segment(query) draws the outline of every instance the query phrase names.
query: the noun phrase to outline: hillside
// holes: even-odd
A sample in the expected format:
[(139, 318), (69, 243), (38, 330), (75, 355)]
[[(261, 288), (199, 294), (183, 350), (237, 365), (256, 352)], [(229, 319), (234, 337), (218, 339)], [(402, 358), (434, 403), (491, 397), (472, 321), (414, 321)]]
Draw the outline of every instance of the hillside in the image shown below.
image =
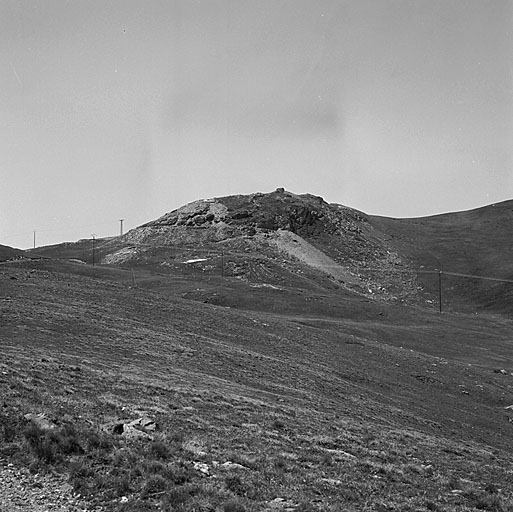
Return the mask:
[[(509, 280), (513, 279), (513, 262), (510, 256), (513, 251), (513, 237), (511, 237), (511, 227), (513, 223), (513, 201), (507, 201), (468, 211), (413, 219), (396, 219), (373, 217), (371, 222), (375, 227), (388, 235), (388, 241), (395, 250), (409, 260), (415, 262), (418, 268), (441, 269), (446, 272), (492, 277)], [(465, 307), (465, 301), (491, 310), (510, 312), (513, 306), (513, 288), (511, 283), (492, 282), (475, 279), (446, 276), (444, 280), (449, 288), (452, 302), (459, 308)], [(420, 281), (428, 290), (435, 291), (436, 285), (433, 280), (420, 277)]]
[[(497, 311), (507, 315), (513, 308), (513, 288), (510, 283), (453, 276), (452, 273), (480, 276), (509, 280), (513, 279), (513, 264), (509, 256), (513, 248), (513, 239), (508, 235), (513, 215), (513, 202), (505, 202), (469, 211), (412, 219), (397, 219), (373, 216), (336, 204), (328, 204), (321, 198), (309, 194), (297, 195), (281, 189), (271, 193), (224, 197), (195, 201), (130, 231), (123, 236), (94, 241), (88, 240), (38, 248), (37, 253), (48, 257), (74, 259), (92, 263), (94, 255), (97, 263), (141, 269), (143, 273), (166, 274), (174, 278), (196, 274), (215, 279), (220, 275), (231, 279), (233, 302), (253, 308), (262, 306), (247, 297), (247, 286), (284, 288), (351, 298), (357, 297), (438, 309), (439, 287), (437, 271), (443, 270), (443, 306), (445, 311)], [(205, 293), (196, 293), (197, 300), (218, 300), (225, 304), (229, 299), (214, 298), (207, 284)], [(186, 286), (181, 292), (192, 295)], [(160, 286), (158, 277), (153, 284)]]
[[(510, 278), (508, 226), (512, 203), (421, 219), (391, 219), (372, 216), (308, 195), (296, 195), (278, 188), (276, 192), (195, 201), (114, 239), (95, 240), (94, 255), (91, 239), (37, 249), (43, 260), (18, 259), (0, 265), (0, 397), (0, 478), (2, 462), (41, 473), (57, 471), (77, 497), (76, 510), (291, 511), (434, 511), (513, 510), (512, 466), (513, 390), (511, 297), (507, 283), (474, 281), (444, 274), (444, 314), (437, 313), (437, 274), (422, 273), (442, 267), (444, 271)], [(39, 413), (52, 428), (39, 426)]]
[[(506, 202), (470, 211), (415, 219), (396, 219), (371, 216), (337, 204), (328, 204), (321, 198), (307, 194), (299, 195), (279, 189), (273, 193), (233, 196), (195, 201), (112, 240), (97, 243), (97, 252), (103, 263), (108, 264), (152, 267), (160, 272), (185, 273), (200, 271), (205, 275), (222, 275), (266, 286), (289, 285), (294, 288), (336, 289), (343, 295), (356, 294), (385, 301), (436, 308), (438, 300), (438, 271), (506, 279), (513, 278), (513, 264), (509, 255), (513, 248), (513, 239), (508, 235), (513, 215), (513, 202)], [(513, 291), (511, 284), (446, 275), (443, 281), (444, 308), (459, 311), (495, 310), (507, 313), (513, 306)]]
[(0, 261), (4, 261), (16, 258), (21, 257), (24, 255), (24, 251), (7, 246), (1, 245), (0, 246)]
[[(200, 268), (204, 275), (224, 275), (251, 282), (258, 285), (289, 285), (295, 288), (339, 288), (342, 292), (381, 297), (384, 301), (419, 302), (418, 289), (408, 261), (404, 260), (386, 241), (386, 237), (374, 227), (365, 214), (339, 205), (330, 205), (321, 198), (307, 194), (298, 195), (279, 189), (269, 194), (258, 193), (247, 196), (234, 196), (196, 201), (126, 233), (123, 237), (97, 244), (96, 251), (104, 264), (151, 267), (162, 272), (178, 273)], [(43, 254), (56, 256), (59, 249), (43, 249)], [(82, 259), (91, 261), (91, 253)]]
[[(208, 304), (132, 286), (128, 270), (43, 260), (11, 262), (0, 267), (1, 315), (0, 390), (3, 402), (0, 425), (0, 456), (42, 472), (50, 464), (69, 474), (70, 485), (91, 506), (114, 510), (367, 510), (505, 510), (513, 496), (507, 467), (512, 464), (510, 406), (513, 402), (510, 335), (512, 321), (496, 317), (448, 315), (403, 306), (368, 304), (374, 319), (357, 315), (330, 322), (323, 317), (250, 312)], [(109, 428), (147, 416), (159, 426), (157, 432), (136, 430), (134, 441)], [(55, 427), (48, 434), (40, 426), (36, 438), (27, 416), (41, 414)]]

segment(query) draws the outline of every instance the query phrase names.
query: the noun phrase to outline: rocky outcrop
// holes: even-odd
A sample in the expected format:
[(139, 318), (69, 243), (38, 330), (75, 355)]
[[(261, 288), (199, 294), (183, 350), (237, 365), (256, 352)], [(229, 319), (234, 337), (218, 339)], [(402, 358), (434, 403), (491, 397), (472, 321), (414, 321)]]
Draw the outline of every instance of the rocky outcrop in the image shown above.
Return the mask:
[(132, 230), (114, 244), (112, 249), (103, 259), (103, 263), (119, 263), (136, 260), (146, 263), (152, 260), (155, 249), (171, 248), (175, 251), (198, 249), (218, 253), (222, 251), (260, 255), (270, 248), (271, 252), (267, 256), (272, 259), (280, 255), (300, 261), (313, 269), (322, 271), (337, 282), (357, 287), (365, 293), (401, 298), (416, 293), (416, 284), (413, 274), (408, 274), (408, 265), (387, 243), (384, 235), (373, 227), (366, 214), (341, 205), (328, 203), (321, 197), (309, 194), (297, 195), (280, 188), (270, 194), (259, 193), (198, 200), (172, 211), (153, 221)]

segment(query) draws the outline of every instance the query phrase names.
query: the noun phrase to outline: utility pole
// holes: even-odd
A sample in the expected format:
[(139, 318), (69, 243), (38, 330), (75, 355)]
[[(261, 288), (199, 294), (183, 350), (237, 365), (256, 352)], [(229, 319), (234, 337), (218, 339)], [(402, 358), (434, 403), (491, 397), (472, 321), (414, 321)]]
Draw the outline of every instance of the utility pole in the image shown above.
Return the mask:
[(95, 266), (95, 234), (92, 234), (92, 265)]
[(222, 251), (221, 254), (221, 276), (224, 277), (224, 251)]
[(36, 232), (34, 229), (33, 234), (33, 247), (35, 250), (36, 246)]
[(120, 224), (120, 236), (124, 235), (123, 234), (123, 223), (124, 219), (121, 219), (119, 220)]
[(439, 293), (439, 313), (442, 313), (442, 270), (439, 270), (438, 275)]

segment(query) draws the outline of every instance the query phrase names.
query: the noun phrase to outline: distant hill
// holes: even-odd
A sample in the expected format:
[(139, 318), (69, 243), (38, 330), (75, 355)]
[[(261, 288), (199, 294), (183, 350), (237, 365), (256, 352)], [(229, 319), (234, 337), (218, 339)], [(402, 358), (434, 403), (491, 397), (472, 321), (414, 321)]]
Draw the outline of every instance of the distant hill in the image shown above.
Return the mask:
[[(339, 286), (366, 294), (377, 295), (390, 300), (402, 300), (416, 296), (416, 286), (408, 263), (387, 243), (386, 238), (372, 226), (367, 215), (351, 208), (328, 203), (319, 197), (308, 194), (298, 195), (278, 188), (275, 192), (231, 196), (196, 201), (164, 215), (158, 219), (132, 230), (102, 247), (104, 262), (114, 264), (138, 263), (151, 264), (173, 264), (187, 259), (187, 255), (199, 257), (206, 254), (211, 262), (223, 252), (228, 265), (225, 270), (230, 275), (261, 282), (277, 279), (292, 285), (299, 277), (319, 283), (328, 279), (331, 286)], [(404, 273), (390, 272), (401, 268)]]
[(24, 256), (25, 253), (22, 250), (13, 248), (8, 246), (0, 245), (0, 261), (4, 261)]
[[(330, 290), (334, 288), (381, 300), (431, 306), (438, 300), (438, 269), (443, 271), (444, 300), (459, 308), (476, 306), (507, 311), (513, 306), (513, 291), (510, 284), (449, 275), (455, 273), (513, 279), (513, 239), (509, 234), (513, 219), (513, 200), (469, 211), (412, 219), (397, 219), (374, 216), (337, 204), (329, 204), (320, 197), (308, 194), (298, 195), (282, 189), (269, 193), (258, 193), (197, 200), (134, 229), (119, 237), (95, 241), (94, 254), (97, 263), (126, 266), (142, 266), (163, 272), (200, 272), (204, 275), (220, 274), (264, 286), (283, 285), (299, 288), (319, 287)], [(92, 264), (93, 248), (91, 239), (38, 249), (38, 254), (52, 257), (73, 258)]]
[[(443, 278), (454, 300), (458, 298), (483, 304), (491, 308), (511, 311), (513, 304), (513, 284), (448, 275), (454, 273), (513, 280), (513, 238), (512, 234), (513, 220), (513, 201), (510, 200), (471, 210), (421, 218), (405, 219), (397, 219), (378, 217), (371, 217), (372, 225), (389, 236), (389, 242), (395, 250), (419, 268), (430, 269), (440, 269), (447, 274)], [(437, 286), (430, 277), (420, 275), (420, 281), (431, 290)]]

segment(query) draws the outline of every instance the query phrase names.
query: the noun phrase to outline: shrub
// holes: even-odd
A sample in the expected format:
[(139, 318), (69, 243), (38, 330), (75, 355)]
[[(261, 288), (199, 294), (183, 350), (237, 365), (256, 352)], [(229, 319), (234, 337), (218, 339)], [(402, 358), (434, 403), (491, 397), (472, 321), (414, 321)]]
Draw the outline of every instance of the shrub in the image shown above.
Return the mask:
[(498, 488), (496, 484), (492, 482), (490, 482), (485, 485), (484, 489), (487, 493), (491, 494), (495, 494), (498, 492)]
[(175, 487), (167, 492), (163, 498), (161, 502), (165, 510), (173, 511), (179, 506), (183, 505), (190, 499), (191, 495), (187, 488), (179, 487)]
[(284, 422), (279, 419), (275, 419), (272, 424), (273, 428), (274, 428), (277, 430), (282, 430), (286, 427), (285, 426)]
[(277, 470), (286, 471), (288, 466), (287, 467), (287, 463), (286, 459), (281, 456), (278, 456), (274, 462), (274, 466)]
[(166, 467), (166, 477), (176, 485), (183, 485), (188, 482), (192, 480), (195, 475), (194, 470), (190, 467), (182, 463), (177, 463)]
[(17, 433), (19, 425), (13, 422), (8, 416), (0, 415), (0, 441), (4, 441), (8, 443), (12, 442), (17, 437)]
[(241, 496), (245, 496), (248, 490), (247, 486), (244, 484), (239, 476), (227, 476), (225, 479), (225, 483), (228, 490), (237, 495)]
[(120, 475), (113, 475), (108, 478), (103, 484), (108, 490), (109, 496), (115, 498), (130, 494), (131, 490), (130, 485), (130, 479), (128, 475), (124, 474)]
[(23, 430), (23, 436), (30, 450), (37, 460), (49, 464), (55, 463), (57, 456), (57, 452), (55, 444), (50, 441), (45, 432), (41, 428), (34, 424), (30, 424)]
[(496, 512), (505, 512), (512, 509), (504, 505), (502, 499), (496, 494), (479, 494), (471, 491), (471, 492), (465, 494), (465, 496), (473, 507), (480, 510), (484, 510)]
[(48, 431), (47, 435), (51, 441), (55, 444), (59, 453), (64, 455), (83, 454), (84, 450), (79, 441), (79, 436), (73, 425), (67, 424), (57, 431), (52, 430)]
[(78, 461), (73, 461), (69, 467), (69, 479), (75, 492), (82, 495), (90, 495), (95, 484), (95, 473), (89, 465), (83, 460)]
[(160, 493), (166, 490), (167, 486), (167, 482), (162, 476), (158, 475), (154, 475), (150, 477), (145, 483), (142, 489), (141, 494), (141, 498), (146, 498), (146, 497)]
[(235, 499), (231, 499), (224, 503), (223, 507), (223, 511), (226, 512), (246, 512), (246, 509), (244, 505), (237, 500)]
[(90, 430), (83, 434), (84, 439), (84, 443), (87, 451), (99, 450), (109, 452), (113, 449), (115, 445), (114, 441), (111, 436)]
[(160, 440), (154, 440), (149, 444), (148, 449), (149, 455), (154, 458), (161, 459), (165, 460), (169, 458), (170, 454), (170, 449), (168, 445), (164, 441)]
[(58, 430), (44, 430), (34, 424), (29, 424), (23, 431), (23, 436), (30, 450), (38, 461), (48, 464), (54, 464), (63, 460), (63, 455), (83, 454), (84, 451), (79, 442), (77, 434), (75, 430), (72, 426), (67, 425)]

